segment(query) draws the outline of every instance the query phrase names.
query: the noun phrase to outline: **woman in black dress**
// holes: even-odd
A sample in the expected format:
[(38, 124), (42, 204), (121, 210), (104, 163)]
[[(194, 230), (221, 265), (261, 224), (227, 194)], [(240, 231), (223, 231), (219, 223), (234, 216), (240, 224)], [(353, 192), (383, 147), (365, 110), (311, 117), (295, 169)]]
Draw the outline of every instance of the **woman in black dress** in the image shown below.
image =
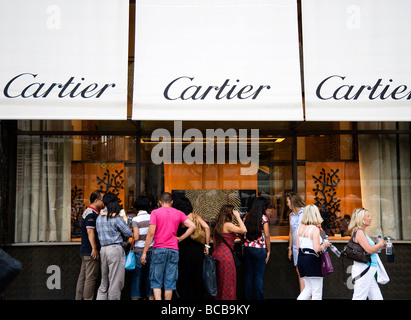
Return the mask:
[[(182, 299), (204, 299), (203, 274), (203, 262), (204, 254), (208, 254), (209, 252), (210, 230), (207, 224), (200, 216), (193, 213), (193, 208), (188, 198), (184, 197), (180, 197), (173, 201), (173, 207), (185, 213), (192, 222), (195, 217), (205, 231), (206, 238), (204, 243), (197, 242), (189, 237), (179, 243), (179, 262), (178, 266), (177, 295)], [(185, 232), (185, 227), (181, 225), (176, 235), (179, 236)]]

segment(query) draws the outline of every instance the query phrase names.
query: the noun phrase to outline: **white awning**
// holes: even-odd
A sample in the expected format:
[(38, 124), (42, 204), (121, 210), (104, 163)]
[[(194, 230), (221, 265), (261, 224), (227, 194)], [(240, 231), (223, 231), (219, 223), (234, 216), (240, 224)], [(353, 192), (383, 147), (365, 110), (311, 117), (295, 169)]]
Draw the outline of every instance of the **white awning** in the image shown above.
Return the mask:
[(306, 120), (343, 121), (411, 121), (411, 20), (409, 16), (411, 9), (411, 1), (407, 0), (311, 0), (302, 2), (304, 69), (305, 103)]
[(303, 120), (296, 0), (136, 0), (136, 23), (133, 112), (131, 117), (135, 120)]
[(72, 0), (68, 1), (26, 0), (1, 0), (0, 5), (0, 119), (127, 119), (128, 36), (129, 0)]

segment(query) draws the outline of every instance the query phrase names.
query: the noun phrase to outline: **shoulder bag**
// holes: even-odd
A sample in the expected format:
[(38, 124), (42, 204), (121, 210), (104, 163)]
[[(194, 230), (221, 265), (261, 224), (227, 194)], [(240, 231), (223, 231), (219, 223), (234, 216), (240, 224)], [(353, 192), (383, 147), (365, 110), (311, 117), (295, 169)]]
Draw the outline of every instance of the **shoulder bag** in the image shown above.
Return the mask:
[(217, 294), (217, 266), (219, 261), (210, 255), (209, 254), (204, 256), (203, 263), (203, 282), (205, 290), (214, 298)]
[(222, 236), (222, 240), (232, 253), (234, 261), (236, 267), (238, 267), (242, 264), (243, 260), (243, 258), (240, 254), (233, 250), (223, 237)]
[[(357, 228), (341, 253), (341, 258), (348, 258), (348, 259), (363, 263), (367, 263), (371, 261), (371, 254), (367, 253), (361, 246), (361, 245), (353, 241), (358, 230)], [(352, 279), (353, 285), (357, 279), (358, 281), (363, 275), (367, 273), (370, 268), (369, 264), (368, 267), (359, 275)], [(346, 284), (346, 280), (344, 264), (343, 259), (341, 259), (342, 272), (343, 276), (343, 283)]]
[(361, 246), (359, 243), (356, 243), (352, 240), (356, 237), (355, 236), (358, 229), (356, 229), (347, 244), (344, 248), (341, 254), (344, 257), (358, 262), (367, 263), (371, 261), (371, 254), (367, 253)]
[[(324, 276), (330, 274), (334, 272), (334, 269), (331, 260), (330, 256), (327, 249), (321, 253), (321, 267), (322, 275)], [(320, 229), (320, 236), (323, 242), (326, 237), (326, 233), (324, 232), (322, 228), (318, 228)]]
[(329, 255), (328, 251), (324, 251), (321, 255), (321, 267), (322, 275), (324, 276), (333, 273), (334, 271), (330, 256)]
[(0, 247), (0, 294), (3, 293), (10, 284), (19, 274), (22, 270), (22, 266), (21, 262), (17, 260), (12, 257), (2, 249)]

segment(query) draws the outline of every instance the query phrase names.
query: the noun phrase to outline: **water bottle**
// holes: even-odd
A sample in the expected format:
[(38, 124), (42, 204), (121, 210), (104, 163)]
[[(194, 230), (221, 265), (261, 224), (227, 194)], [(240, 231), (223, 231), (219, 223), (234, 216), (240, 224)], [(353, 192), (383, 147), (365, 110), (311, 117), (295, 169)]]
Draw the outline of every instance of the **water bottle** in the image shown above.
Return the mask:
[[(377, 253), (381, 253), (382, 249), (380, 248)], [(382, 236), (380, 235), (379, 234), (378, 239), (382, 239)]]
[[(329, 242), (328, 235), (325, 235), (325, 239), (324, 237), (323, 242)], [(326, 251), (328, 249), (326, 248), (322, 251)]]
[[(340, 251), (333, 245), (331, 244), (329, 247), (334, 254), (338, 257), (342, 256), (341, 255)], [(324, 241), (324, 242), (328, 242), (329, 241), (328, 239), (328, 235), (326, 235)]]
[(342, 256), (341, 255), (341, 252), (333, 245), (331, 245), (330, 248), (333, 253), (338, 257)]
[(394, 262), (394, 258), (393, 249), (392, 243), (390, 237), (387, 237), (386, 250), (386, 252), (387, 262), (392, 263)]
[(386, 255), (388, 256), (393, 254), (392, 247), (392, 243), (390, 237), (387, 237), (386, 250)]
[(128, 221), (130, 227), (132, 224), (132, 216), (130, 215), (128, 217)]

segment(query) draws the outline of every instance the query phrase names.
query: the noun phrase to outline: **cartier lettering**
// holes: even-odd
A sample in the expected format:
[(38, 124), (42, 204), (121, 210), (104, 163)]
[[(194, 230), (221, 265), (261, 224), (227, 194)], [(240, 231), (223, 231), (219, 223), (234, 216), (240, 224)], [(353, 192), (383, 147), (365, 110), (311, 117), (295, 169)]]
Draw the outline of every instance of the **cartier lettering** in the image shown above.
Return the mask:
[(239, 85), (240, 80), (237, 79), (234, 84), (227, 79), (219, 85), (210, 85), (206, 86), (202, 85), (195, 85), (194, 77), (182, 76), (171, 81), (166, 87), (164, 91), (164, 97), (168, 100), (190, 100), (188, 99), (197, 100), (203, 100), (207, 98), (214, 98), (217, 100), (226, 99), (230, 100), (235, 98), (242, 99), (256, 99), (263, 91), (271, 89), (269, 85), (261, 85), (257, 86), (253, 85)]
[(65, 82), (54, 82), (50, 83), (40, 82), (35, 82), (35, 81), (39, 74), (27, 73), (22, 73), (12, 78), (5, 86), (3, 92), (5, 97), (10, 98), (45, 98), (53, 96), (60, 98), (74, 98), (79, 97), (88, 99), (89, 98), (99, 98), (111, 88), (113, 88), (117, 85), (114, 83), (107, 83), (103, 84), (93, 83), (87, 83), (85, 78), (76, 79), (75, 77), (71, 77)]
[(398, 85), (393, 83), (393, 79), (384, 80), (382, 79), (378, 79), (372, 84), (353, 85), (346, 81), (346, 76), (336, 75), (332, 75), (321, 81), (317, 87), (316, 94), (319, 99), (324, 100), (356, 100), (360, 98), (372, 100), (378, 99), (383, 100), (391, 99), (396, 100), (411, 100), (411, 89), (409, 86), (402, 84)]

